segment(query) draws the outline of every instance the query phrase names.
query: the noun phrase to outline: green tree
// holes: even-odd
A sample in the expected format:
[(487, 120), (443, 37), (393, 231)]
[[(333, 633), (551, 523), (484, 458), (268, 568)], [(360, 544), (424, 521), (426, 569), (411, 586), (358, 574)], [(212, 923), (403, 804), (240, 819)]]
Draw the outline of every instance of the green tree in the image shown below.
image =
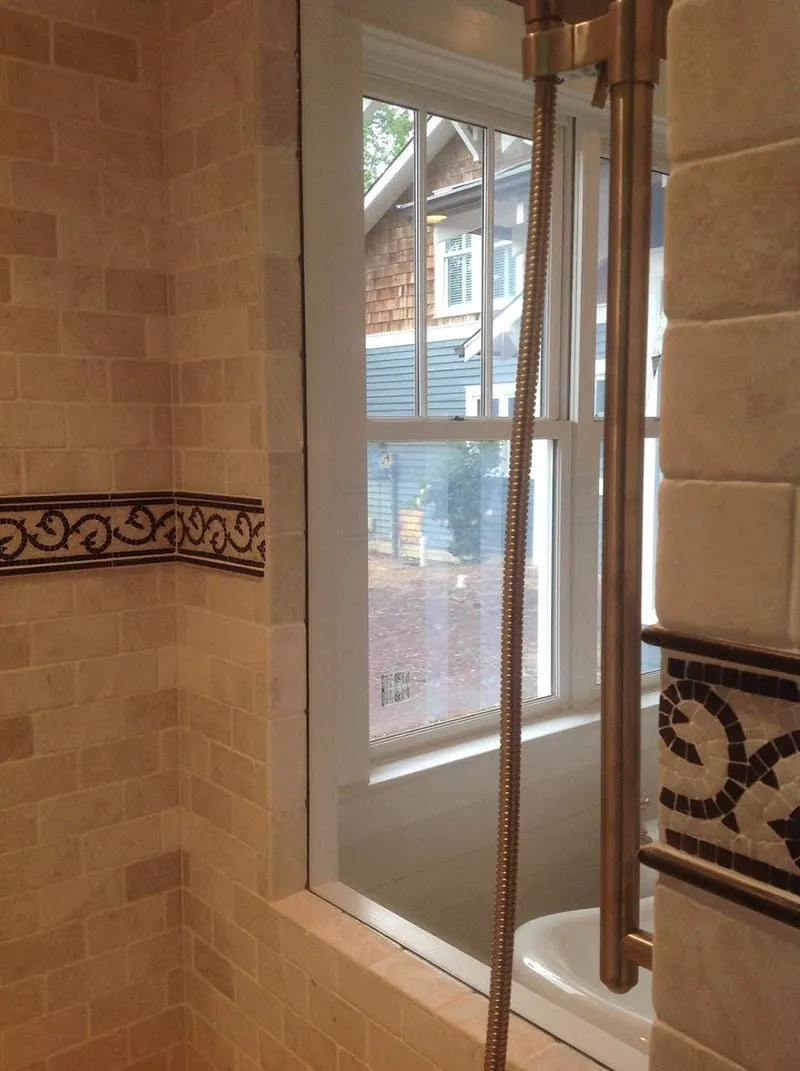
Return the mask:
[(450, 552), (458, 560), (464, 562), (479, 561), (482, 555), (483, 481), (497, 470), (500, 459), (500, 447), (498, 443), (465, 441), (451, 444), (438, 467), (433, 480), (424, 490), (424, 504), (431, 507), (433, 517), (446, 522), (452, 534)]
[(365, 193), (370, 188), (399, 154), (411, 138), (413, 130), (413, 113), (409, 110), (390, 104), (382, 103), (377, 105), (363, 124), (363, 179)]

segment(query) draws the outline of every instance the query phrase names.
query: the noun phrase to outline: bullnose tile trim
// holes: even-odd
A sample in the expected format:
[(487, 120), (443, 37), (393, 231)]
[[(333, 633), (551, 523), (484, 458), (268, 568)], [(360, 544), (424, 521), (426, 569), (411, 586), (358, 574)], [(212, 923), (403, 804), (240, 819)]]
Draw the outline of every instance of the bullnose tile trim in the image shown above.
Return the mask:
[(263, 501), (259, 499), (170, 491), (118, 494), (0, 497), (0, 576), (141, 564), (175, 560), (256, 576), (264, 574), (266, 549)]

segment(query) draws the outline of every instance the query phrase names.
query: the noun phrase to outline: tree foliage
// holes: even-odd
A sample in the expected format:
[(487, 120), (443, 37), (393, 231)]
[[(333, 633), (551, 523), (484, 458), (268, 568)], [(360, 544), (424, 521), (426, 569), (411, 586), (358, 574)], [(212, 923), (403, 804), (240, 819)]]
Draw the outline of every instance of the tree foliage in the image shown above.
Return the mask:
[(482, 531), (484, 512), (484, 479), (496, 473), (500, 459), (500, 445), (496, 442), (481, 442), (467, 441), (451, 443), (431, 483), (423, 491), (425, 505), (431, 508), (433, 517), (448, 524), (452, 537), (450, 552), (458, 560), (463, 562), (480, 561), (482, 554)]
[(391, 104), (380, 103), (364, 121), (363, 142), (363, 176), (365, 193), (370, 188), (399, 154), (412, 136), (413, 126), (413, 113), (409, 110)]

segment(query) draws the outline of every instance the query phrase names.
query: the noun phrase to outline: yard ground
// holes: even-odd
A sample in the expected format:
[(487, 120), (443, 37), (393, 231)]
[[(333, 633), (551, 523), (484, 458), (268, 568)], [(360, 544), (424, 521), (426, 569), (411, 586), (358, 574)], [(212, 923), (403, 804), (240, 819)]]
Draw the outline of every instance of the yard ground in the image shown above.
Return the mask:
[[(432, 561), (422, 569), (417, 562), (397, 561), (387, 554), (371, 551), (369, 559), (370, 599), (370, 723), (372, 739), (455, 719), (499, 704), (499, 653), (501, 622), (502, 557), (475, 563)], [(526, 590), (523, 694), (535, 697), (537, 656), (536, 635), (538, 602), (536, 570), (529, 566)], [(381, 674), (410, 671), (411, 683), (410, 698), (382, 706)]]

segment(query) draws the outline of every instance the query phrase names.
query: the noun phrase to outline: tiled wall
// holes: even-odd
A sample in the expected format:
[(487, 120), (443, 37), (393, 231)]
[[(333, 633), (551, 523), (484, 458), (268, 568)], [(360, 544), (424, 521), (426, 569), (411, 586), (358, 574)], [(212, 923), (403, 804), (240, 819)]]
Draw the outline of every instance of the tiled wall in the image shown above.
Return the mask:
[[(267, 571), (262, 579), (174, 564), (0, 579), (0, 1071), (454, 1071), (479, 1067), (486, 1002), (302, 890), (306, 879), (304, 481), (298, 215), (296, 10), (294, 0), (14, 0), (0, 9), (0, 347), (1, 495), (168, 491), (265, 498)], [(591, 1063), (526, 1024), (514, 1023), (511, 1067), (545, 1071), (588, 1071)]]
[[(673, 167), (667, 202), (666, 303), (670, 323), (664, 347), (661, 460), (665, 478), (661, 496), (657, 604), (661, 626), (697, 637), (789, 650), (797, 648), (800, 563), (796, 534), (800, 473), (797, 448), (800, 326), (800, 123), (794, 102), (800, 98), (800, 9), (790, 0), (751, 5), (742, 0), (676, 0), (670, 17), (669, 138)], [(795, 827), (800, 805), (800, 720), (795, 679), (748, 664), (746, 650), (737, 652), (739, 665), (685, 655), (679, 646), (668, 660), (662, 710), (662, 820), (671, 846), (783, 890), (800, 891), (800, 855)], [(662, 885), (656, 900), (655, 1004), (658, 1017), (650, 1066), (656, 1071), (786, 1071), (797, 1063), (789, 1003), (799, 950), (794, 930), (672, 882)]]

